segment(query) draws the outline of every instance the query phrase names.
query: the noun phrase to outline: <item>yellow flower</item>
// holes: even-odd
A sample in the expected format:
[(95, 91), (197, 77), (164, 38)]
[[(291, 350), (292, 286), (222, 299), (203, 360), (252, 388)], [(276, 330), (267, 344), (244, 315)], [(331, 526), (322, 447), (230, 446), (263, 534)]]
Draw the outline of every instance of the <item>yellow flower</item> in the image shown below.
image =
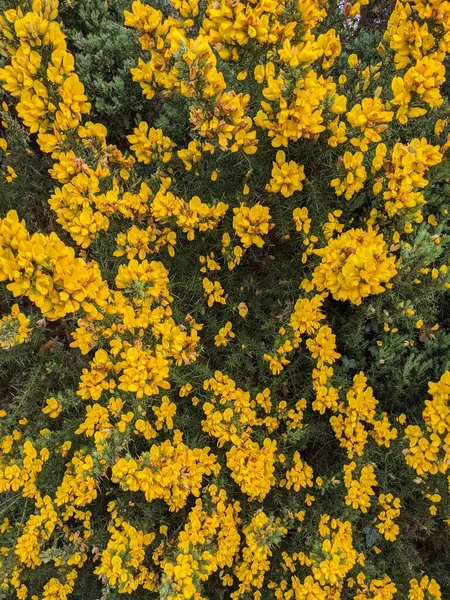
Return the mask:
[(211, 281), (205, 277), (202, 282), (205, 296), (208, 298), (207, 303), (209, 307), (212, 307), (214, 303), (226, 304), (226, 299), (224, 291), (219, 281)]
[(243, 302), (242, 302), (237, 306), (239, 315), (243, 318), (247, 318), (246, 317), (248, 313), (248, 306)]
[(175, 403), (171, 402), (167, 396), (163, 396), (161, 402), (160, 406), (153, 406), (152, 409), (156, 416), (157, 420), (155, 426), (159, 430), (165, 425), (169, 430), (173, 429), (173, 418), (176, 413), (176, 407)]
[(11, 309), (11, 313), (0, 319), (0, 349), (8, 350), (18, 344), (21, 344), (27, 341), (33, 329), (29, 327), (30, 321), (20, 310), (18, 304), (14, 304)]
[(305, 179), (304, 169), (303, 165), (298, 165), (293, 161), (286, 162), (285, 151), (279, 150), (276, 155), (276, 160), (273, 164), (272, 171), (272, 178), (266, 186), (267, 190), (275, 193), (280, 192), (285, 197), (291, 196), (295, 191), (299, 191), (303, 189), (302, 181)]
[(344, 179), (334, 178), (330, 183), (331, 187), (335, 188), (335, 192), (337, 196), (343, 195), (348, 201), (352, 198), (354, 194), (362, 190), (367, 177), (367, 172), (365, 166), (362, 164), (364, 157), (363, 153), (359, 151), (353, 154), (347, 151), (343, 154), (342, 161), (347, 173)]
[(383, 510), (379, 513), (378, 518), (380, 521), (376, 526), (378, 530), (384, 537), (388, 541), (394, 542), (399, 533), (399, 526), (394, 521), (400, 514), (401, 504), (400, 499), (395, 497), (391, 494), (380, 494), (378, 501)]
[(352, 53), (348, 58), (348, 64), (351, 69), (353, 69), (359, 62), (358, 56), (356, 54)]
[(262, 236), (268, 234), (270, 228), (269, 221), (271, 218), (268, 207), (257, 204), (250, 208), (242, 203), (239, 207), (233, 209), (234, 214), (233, 221), (233, 227), (236, 233), (239, 237), (244, 248), (249, 248), (252, 244), (260, 248), (264, 245), (264, 240)]
[(364, 465), (361, 469), (359, 479), (353, 479), (353, 473), (356, 468), (356, 463), (352, 461), (349, 465), (344, 465), (344, 482), (347, 492), (345, 499), (346, 504), (350, 506), (354, 509), (358, 509), (365, 514), (370, 507), (370, 499), (375, 493), (373, 488), (377, 486), (377, 481), (375, 476), (374, 467), (371, 465)]
[(308, 464), (303, 462), (300, 457), (300, 454), (296, 451), (293, 456), (293, 462), (294, 464), (292, 468), (286, 471), (285, 476), (286, 479), (281, 481), (279, 486), (289, 489), (293, 488), (295, 492), (299, 492), (301, 488), (312, 487), (313, 485), (313, 470)]
[(134, 133), (128, 136), (127, 139), (131, 144), (131, 148), (135, 153), (138, 161), (148, 165), (153, 160), (158, 160), (164, 163), (170, 162), (172, 155), (172, 141), (166, 136), (164, 136), (162, 130), (151, 127), (143, 120), (135, 130), (134, 128)]
[(376, 294), (382, 293), (385, 289), (384, 285), (390, 288), (390, 280), (396, 275), (395, 256), (387, 256), (387, 246), (382, 235), (370, 228), (368, 230), (352, 229), (329, 241), (326, 247), (314, 252), (322, 259), (320, 264), (313, 272), (313, 283), (319, 291), (328, 290), (336, 300), (349, 300), (357, 305), (361, 304), (363, 298)]
[(236, 334), (232, 330), (232, 324), (229, 320), (224, 327), (220, 328), (219, 332), (214, 338), (216, 346), (227, 346), (230, 340), (234, 338)]
[(42, 408), (42, 412), (49, 415), (50, 418), (57, 418), (62, 411), (63, 407), (61, 403), (55, 398), (51, 397), (46, 400), (46, 405)]

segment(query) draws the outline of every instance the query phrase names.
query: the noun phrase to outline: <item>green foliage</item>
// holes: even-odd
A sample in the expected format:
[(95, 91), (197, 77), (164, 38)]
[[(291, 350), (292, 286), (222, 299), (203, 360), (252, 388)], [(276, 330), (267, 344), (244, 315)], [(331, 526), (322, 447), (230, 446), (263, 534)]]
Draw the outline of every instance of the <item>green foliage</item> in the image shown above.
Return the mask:
[(125, 135), (131, 132), (138, 113), (143, 113), (145, 104), (138, 84), (132, 81), (130, 69), (136, 65), (136, 58), (139, 54), (139, 44), (135, 30), (123, 26), (123, 11), (129, 8), (129, 0), (115, 0), (110, 2), (103, 0), (62, 0), (60, 10), (61, 17), (64, 24), (69, 46), (75, 55), (76, 67), (80, 78), (93, 105), (92, 117), (106, 125), (112, 142), (123, 143)]

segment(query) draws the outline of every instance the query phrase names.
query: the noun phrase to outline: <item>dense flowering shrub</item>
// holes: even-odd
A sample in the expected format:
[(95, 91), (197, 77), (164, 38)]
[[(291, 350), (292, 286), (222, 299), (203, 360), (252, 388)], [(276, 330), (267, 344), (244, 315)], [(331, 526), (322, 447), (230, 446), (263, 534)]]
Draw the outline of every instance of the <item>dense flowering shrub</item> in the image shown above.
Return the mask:
[(2, 106), (0, 252), (0, 368), (5, 382), (0, 411), (0, 597), (20, 599), (115, 598), (301, 600), (444, 600), (450, 593), (448, 538), (450, 523), (450, 340), (449, 267), (450, 121), (445, 66), (450, 49), (450, 4), (436, 0), (397, 0), (375, 48), (359, 51), (359, 13), (368, 0), (339, 4), (317, 0), (215, 0), (129, 1), (122, 23), (139, 39), (140, 51), (131, 57), (131, 75), (153, 120), (138, 120), (123, 139), (111, 144), (105, 124), (92, 121), (92, 107), (67, 40), (57, 0), (4, 1), (0, 22)]

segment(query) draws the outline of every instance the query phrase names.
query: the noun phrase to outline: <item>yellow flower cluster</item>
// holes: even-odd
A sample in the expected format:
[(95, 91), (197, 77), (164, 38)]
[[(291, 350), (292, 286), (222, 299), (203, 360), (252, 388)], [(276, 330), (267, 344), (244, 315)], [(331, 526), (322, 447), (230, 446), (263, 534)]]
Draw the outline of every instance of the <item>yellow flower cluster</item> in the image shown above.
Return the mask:
[(144, 560), (146, 547), (152, 543), (155, 537), (155, 533), (147, 533), (137, 529), (120, 517), (116, 517), (113, 522), (108, 528), (110, 535), (106, 548), (101, 554), (101, 564), (94, 570), (95, 574), (105, 578), (110, 586), (116, 586), (119, 593), (131, 593), (141, 586), (145, 589), (151, 590), (155, 589), (153, 581), (153, 574), (142, 564)]
[(269, 221), (271, 217), (269, 213), (269, 208), (258, 204), (255, 205), (250, 208), (244, 204), (242, 204), (233, 210), (234, 214), (233, 221), (233, 226), (234, 230), (239, 237), (243, 247), (248, 249), (251, 245), (255, 245), (260, 249), (264, 244), (264, 240), (262, 236), (268, 234), (270, 228)]
[(352, 530), (350, 522), (343, 522), (337, 519), (332, 519), (326, 514), (321, 517), (318, 529), (322, 542), (318, 554), (310, 557), (305, 561), (311, 568), (313, 576), (317, 583), (322, 586), (328, 585), (337, 588), (342, 588), (343, 582), (346, 575), (352, 568), (355, 564), (358, 558), (358, 554), (353, 547), (353, 541)]
[(384, 537), (388, 541), (395, 541), (399, 533), (399, 526), (393, 520), (400, 515), (401, 503), (399, 498), (395, 497), (391, 494), (381, 494), (378, 499), (378, 502), (382, 509), (378, 516), (379, 522), (376, 526), (378, 530)]
[[(234, 600), (243, 596), (243, 594), (262, 588), (265, 574), (270, 569), (270, 558), (272, 555), (271, 544), (287, 534), (287, 529), (278, 522), (267, 515), (262, 511), (253, 517), (250, 523), (242, 530), (245, 537), (245, 545), (242, 552), (242, 560), (238, 562), (234, 570), (235, 575), (239, 583), (237, 591), (233, 592), (230, 597)], [(258, 599), (261, 595), (256, 592)]]
[(425, 600), (426, 598), (432, 600), (442, 600), (441, 589), (439, 585), (434, 579), (430, 578), (425, 574), (419, 581), (414, 578), (410, 581), (410, 588), (408, 598), (408, 600)]
[[(360, 147), (363, 152), (368, 151), (368, 143), (376, 143), (381, 141), (381, 135), (387, 128), (387, 123), (393, 120), (394, 112), (385, 110), (385, 106), (378, 96), (374, 98), (364, 98), (361, 103), (355, 104), (351, 110), (347, 112), (346, 118), (349, 123), (355, 130), (359, 130), (363, 135), (363, 139), (351, 138), (350, 142), (355, 146)], [(358, 176), (358, 167), (356, 167), (355, 178), (364, 178), (363, 172), (359, 169), (360, 172)], [(343, 160), (346, 168), (350, 171), (351, 165), (347, 166), (345, 154)], [(353, 167), (355, 161), (350, 161)], [(346, 199), (349, 199), (346, 194)], [(355, 185), (354, 189), (357, 190)]]
[(232, 330), (232, 324), (229, 320), (219, 331), (215, 338), (214, 338), (216, 346), (227, 346), (230, 340), (235, 338), (235, 334)]
[(14, 552), (20, 563), (28, 567), (35, 568), (42, 563), (42, 559), (39, 555), (39, 548), (42, 542), (49, 539), (54, 529), (58, 519), (58, 515), (54, 509), (50, 496), (45, 496), (42, 498), (38, 498), (36, 502), (37, 513), (30, 515), (28, 521), (24, 525), (24, 532), (17, 540)]
[[(443, 157), (438, 147), (428, 144), (425, 138), (418, 139), (414, 138), (408, 145), (398, 143), (394, 145), (389, 160), (384, 164), (383, 158), (387, 152), (384, 144), (377, 145), (377, 156), (373, 160), (374, 170), (379, 170), (383, 164), (386, 171), (386, 176), (377, 179), (372, 190), (377, 194), (383, 191), (386, 213), (390, 217), (426, 203), (423, 194), (420, 190), (429, 184), (424, 175), (429, 168), (440, 163)], [(376, 160), (380, 158), (381, 164)]]
[(365, 514), (370, 507), (370, 498), (375, 493), (373, 488), (377, 486), (377, 482), (373, 465), (364, 465), (361, 469), (359, 479), (353, 478), (353, 474), (357, 467), (356, 462), (352, 462), (344, 466), (344, 482), (347, 492), (345, 499), (346, 504), (355, 509), (361, 510)]
[[(348, 456), (351, 460), (354, 456), (363, 456), (365, 446), (368, 440), (369, 433), (378, 445), (389, 448), (392, 440), (397, 439), (397, 430), (391, 426), (386, 413), (376, 414), (378, 402), (374, 396), (372, 388), (367, 386), (367, 377), (361, 372), (353, 377), (353, 385), (346, 394), (346, 403), (340, 403), (336, 408), (339, 414), (330, 417), (330, 423), (341, 446), (346, 449)], [(373, 429), (368, 431), (364, 424), (371, 425)]]
[(30, 235), (23, 220), (20, 222), (16, 211), (10, 211), (5, 218), (0, 220), (0, 281), (9, 281), (7, 287), (15, 297), (26, 295), (42, 312), (49, 319), (54, 320), (82, 309), (88, 314), (95, 315), (99, 307), (105, 304), (109, 291), (106, 283), (102, 278), (98, 264), (92, 261), (87, 264), (82, 258), (76, 257), (73, 248), (66, 246), (53, 231), (49, 236), (38, 233)]
[(130, 148), (136, 155), (137, 160), (145, 164), (149, 164), (153, 161), (160, 161), (165, 164), (170, 161), (172, 156), (171, 150), (172, 146), (172, 141), (166, 136), (164, 136), (161, 129), (149, 128), (148, 122), (142, 121), (137, 128), (134, 129), (134, 134), (128, 136), (128, 140), (131, 144)]
[(235, 5), (228, 1), (218, 6), (209, 4), (203, 26), (210, 39), (218, 46), (217, 50), (221, 58), (226, 60), (230, 58), (237, 60), (239, 53), (239, 47), (243, 47), (255, 40), (262, 44), (275, 44), (286, 31), (276, 16), (281, 12), (279, 4), (275, 2), (266, 3), (262, 2), (256, 2), (249, 5)]
[(0, 319), (0, 348), (6, 350), (24, 342), (28, 339), (33, 329), (29, 327), (30, 321), (20, 310), (18, 304), (14, 304), (11, 309), (11, 313)]
[[(290, 141), (294, 142), (303, 137), (315, 139), (325, 130), (323, 108), (325, 103), (331, 104), (331, 113), (340, 114), (346, 111), (346, 97), (336, 95), (336, 84), (329, 78), (319, 75), (312, 67), (313, 63), (322, 59), (323, 70), (329, 69), (340, 52), (340, 39), (333, 28), (316, 37), (307, 30), (298, 44), (291, 44), (290, 40), (293, 36), (295, 23), (292, 28), (279, 51), (282, 66), (277, 70), (274, 63), (270, 61), (263, 65), (256, 65), (254, 73), (254, 77), (258, 84), (266, 86), (261, 90), (265, 99), (260, 102), (261, 107), (255, 118), (255, 124), (268, 132), (274, 147), (282, 146), (287, 147)], [(291, 82), (291, 69), (299, 66), (303, 67), (302, 76)], [(298, 4), (299, 12), (307, 12), (309, 7)]]
[(234, 380), (220, 372), (216, 371), (213, 377), (204, 381), (203, 386), (206, 391), (210, 392), (210, 399), (201, 406), (206, 417), (202, 424), (204, 430), (217, 439), (220, 448), (224, 443), (231, 442), (237, 445), (241, 443), (244, 433), (251, 433), (251, 427), (257, 423), (257, 416), (251, 402), (250, 393), (238, 388)]
[[(387, 574), (384, 574), (383, 578), (374, 578), (368, 581), (364, 573), (360, 572), (356, 578), (357, 591), (353, 597), (353, 600), (364, 600), (369, 597), (375, 598), (379, 597), (385, 600), (392, 600), (396, 595), (398, 590), (395, 584)], [(355, 583), (352, 578), (349, 582), (353, 587)], [(368, 592), (371, 596), (367, 596)]]
[(207, 303), (209, 307), (212, 307), (214, 303), (222, 304), (226, 304), (226, 299), (225, 292), (221, 285), (219, 281), (212, 281), (205, 277), (202, 282), (203, 284), (204, 294), (207, 299)]
[(111, 473), (112, 481), (118, 483), (122, 489), (136, 492), (142, 491), (148, 503), (157, 498), (164, 500), (172, 511), (180, 510), (186, 503), (190, 494), (199, 497), (202, 486), (203, 477), (212, 473), (217, 474), (220, 468), (214, 455), (210, 454), (209, 448), (192, 450), (182, 442), (182, 434), (178, 431), (174, 431), (173, 441), (167, 440), (161, 444), (153, 444), (148, 452), (141, 455), (138, 460), (121, 458), (112, 466)]
[[(446, 1), (399, 0), (392, 9), (376, 61), (353, 53), (344, 61), (340, 36), (349, 47), (358, 30), (356, 16), (368, 0), (346, 1), (336, 9), (319, 0), (173, 0), (162, 7), (135, 0), (124, 14), (125, 25), (138, 32), (141, 51), (131, 75), (162, 117), (153, 123), (138, 120), (122, 150), (107, 142), (107, 128), (89, 120), (91, 108), (58, 18), (58, 0), (25, 0), (0, 14), (0, 82), (8, 98), (1, 119), (23, 125), (45, 158), (54, 186), (47, 203), (63, 233), (31, 233), (14, 209), (0, 219), (0, 282), (6, 282), (2, 306), (17, 298), (0, 321), (0, 349), (31, 341), (1, 359), (21, 356), (36, 374), (0, 413), (0, 488), (7, 516), (0, 524), (0, 588), (4, 596), (24, 600), (65, 600), (75, 593), (76, 580), (90, 570), (98, 579), (102, 597), (153, 593), (169, 600), (215, 597), (290, 600), (442, 599), (439, 583), (425, 575), (397, 586), (384, 571), (391, 555), (388, 546), (400, 536), (400, 512), (409, 509), (400, 489), (408, 472), (430, 521), (437, 515), (448, 526), (447, 488), (450, 464), (450, 371), (430, 386), (421, 419), (403, 428), (407, 415), (388, 416), (375, 369), (388, 363), (392, 345), (381, 360), (374, 359), (390, 335), (403, 333), (397, 348), (435, 354), (440, 331), (426, 312), (407, 301), (403, 291), (425, 278), (437, 296), (450, 286), (445, 255), (448, 212), (444, 201), (450, 121), (443, 87), (450, 44), (450, 9)], [(61, 343), (61, 361), (77, 355), (80, 374), (74, 389), (56, 388), (72, 376), (70, 368), (51, 378), (60, 358), (39, 341), (40, 328), (49, 327)], [(20, 190), (10, 128), (0, 140), (0, 174), (18, 196)], [(186, 118), (180, 133), (164, 112), (171, 101)], [(348, 335), (355, 323), (360, 342), (354, 350)], [(381, 549), (368, 543), (372, 532), (384, 538)], [(436, 180), (436, 197), (425, 188)], [(411, 140), (409, 119), (418, 124)], [(392, 555), (402, 555), (399, 538)]]
[(1, 459), (0, 466), (0, 492), (12, 491), (16, 492), (22, 488), (27, 497), (40, 496), (36, 486), (36, 479), (38, 475), (42, 470), (45, 462), (49, 461), (50, 455), (48, 449), (44, 448), (38, 451), (29, 440), (25, 440), (22, 447), (22, 455), (19, 460), (11, 461), (8, 456), (12, 449), (12, 445), (22, 437), (20, 432), (15, 430), (14, 435), (3, 438)]
[(345, 178), (342, 179), (338, 178), (333, 179), (330, 184), (335, 190), (336, 195), (339, 196), (344, 195), (346, 200), (350, 200), (354, 194), (362, 190), (367, 177), (367, 172), (363, 162), (364, 157), (363, 152), (359, 151), (353, 154), (347, 151), (344, 154), (342, 158), (342, 163), (347, 172)]
[(250, 501), (256, 499), (261, 501), (265, 498), (276, 481), (274, 475), (277, 445), (276, 441), (265, 437), (262, 447), (256, 442), (248, 440), (238, 445), (232, 445), (231, 449), (226, 453), (227, 461), (227, 466), (231, 472), (231, 476), (238, 485), (243, 493), (248, 495)]
[(286, 471), (286, 479), (280, 482), (280, 486), (284, 486), (288, 489), (294, 489), (297, 493), (301, 488), (312, 487), (313, 485), (313, 470), (308, 464), (303, 462), (300, 457), (300, 454), (296, 451), (293, 457), (293, 467)]
[(134, 225), (129, 228), (126, 233), (119, 233), (116, 238), (117, 248), (112, 255), (120, 257), (125, 255), (128, 260), (136, 258), (140, 260), (144, 260), (148, 254), (158, 254), (163, 247), (167, 246), (168, 254), (172, 257), (175, 255), (176, 233), (169, 228), (164, 228), (160, 229), (152, 222), (147, 229), (141, 229)]
[[(251, 400), (249, 393), (237, 387), (235, 382), (227, 376), (217, 371), (214, 377), (204, 381), (204, 389), (211, 394), (210, 401), (204, 402), (202, 407), (206, 418), (202, 422), (203, 430), (218, 439), (217, 443), (220, 448), (226, 443), (232, 443), (231, 447), (226, 454), (226, 462), (232, 477), (249, 499), (264, 499), (276, 482), (274, 475), (275, 464), (279, 458), (276, 453), (277, 449), (276, 441), (266, 437), (261, 445), (257, 441), (252, 441), (251, 436), (254, 427), (265, 425), (270, 432), (279, 425), (269, 418), (263, 419), (258, 418), (254, 401)], [(262, 394), (257, 396), (256, 402), (267, 407), (268, 398)]]
[(429, 382), (429, 392), (431, 400), (425, 400), (425, 407), (422, 413), (424, 424), (423, 428), (418, 425), (409, 425), (405, 430), (405, 434), (408, 441), (408, 447), (405, 452), (406, 463), (419, 475), (426, 473), (434, 475), (438, 473), (446, 474), (450, 467), (449, 443), (450, 437), (450, 371), (446, 371), (437, 383)]
[(162, 586), (169, 590), (174, 597), (195, 598), (200, 592), (199, 580), (204, 582), (215, 572), (231, 565), (240, 545), (240, 537), (238, 529), (240, 506), (238, 502), (228, 502), (226, 491), (213, 484), (207, 488), (207, 504), (199, 498), (190, 512), (184, 528), (179, 534), (176, 541), (176, 553), (170, 552), (171, 558), (158, 558), (166, 544), (164, 542), (154, 554), (156, 564), (161, 565), (163, 571)]
[[(99, 231), (107, 229), (109, 225), (107, 204), (117, 202), (118, 180), (127, 180), (133, 159), (126, 159), (117, 148), (106, 144), (106, 130), (103, 125), (88, 122), (83, 126), (81, 120), (83, 115), (89, 115), (91, 106), (84, 92), (84, 87), (74, 70), (74, 57), (67, 49), (66, 39), (57, 20), (58, 12), (58, 1), (34, 0), (29, 12), (23, 12), (21, 8), (9, 10), (3, 18), (3, 31), (9, 43), (5, 45), (5, 52), (11, 62), (0, 70), (0, 80), (5, 90), (18, 99), (17, 112), (26, 127), (33, 133), (38, 133), (37, 140), (42, 151), (50, 154), (55, 161), (51, 174), (57, 180), (65, 183), (62, 189), (57, 188), (50, 205), (57, 215), (57, 220), (70, 234), (77, 244), (88, 247)], [(98, 190), (98, 180), (106, 181), (107, 191), (99, 197), (95, 195)]]
[(393, 285), (389, 282), (397, 273), (395, 256), (389, 255), (387, 245), (382, 234), (371, 228), (365, 229), (351, 229), (335, 238), (330, 239), (326, 247), (315, 251), (321, 260), (320, 265), (314, 270), (312, 282), (318, 291), (329, 291), (336, 300), (349, 300), (356, 305), (361, 304), (362, 299), (375, 294), (379, 294)]
[(276, 160), (273, 164), (272, 171), (272, 177), (270, 181), (266, 186), (267, 191), (276, 193), (279, 192), (285, 197), (289, 197), (296, 191), (300, 191), (304, 188), (302, 182), (305, 178), (304, 169), (302, 165), (298, 165), (293, 161), (287, 162), (285, 152), (281, 150), (279, 150), (276, 155)]
[(51, 397), (46, 400), (46, 404), (41, 411), (45, 414), (48, 414), (50, 418), (57, 418), (62, 411), (63, 407), (61, 403), (54, 397)]
[(315, 295), (312, 299), (304, 298), (300, 298), (296, 301), (293, 312), (290, 318), (290, 325), (294, 332), (300, 336), (305, 333), (309, 335), (314, 335), (316, 331), (320, 328), (320, 321), (324, 319), (326, 315), (321, 311), (324, 299), (322, 295)]

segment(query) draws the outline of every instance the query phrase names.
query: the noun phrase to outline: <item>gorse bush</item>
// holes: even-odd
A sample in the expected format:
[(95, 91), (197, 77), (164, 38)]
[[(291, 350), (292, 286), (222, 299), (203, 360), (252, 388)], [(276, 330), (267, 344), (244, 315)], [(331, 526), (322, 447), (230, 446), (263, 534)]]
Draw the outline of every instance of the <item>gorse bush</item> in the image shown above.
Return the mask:
[(108, 135), (118, 144), (123, 143), (126, 134), (131, 130), (138, 114), (151, 118), (151, 110), (145, 110), (146, 105), (138, 86), (133, 84), (130, 69), (135, 66), (140, 47), (136, 30), (124, 27), (122, 11), (130, 6), (128, 0), (116, 0), (112, 2), (104, 2), (84, 0), (67, 0), (61, 3), (59, 12), (64, 24), (66, 39), (69, 49), (74, 52), (78, 74), (92, 103), (91, 115), (101, 120), (108, 130)]
[(3, 382), (0, 415), (0, 597), (36, 600), (95, 598), (350, 600), (444, 600), (449, 597), (450, 368), (449, 179), (450, 122), (445, 65), (450, 47), (450, 4), (436, 0), (398, 1), (391, 11), (373, 10), (387, 24), (384, 32), (366, 31), (360, 2), (340, 4), (311, 0), (116, 2), (3, 1), (0, 80), (2, 87), (0, 258), (0, 370)]

